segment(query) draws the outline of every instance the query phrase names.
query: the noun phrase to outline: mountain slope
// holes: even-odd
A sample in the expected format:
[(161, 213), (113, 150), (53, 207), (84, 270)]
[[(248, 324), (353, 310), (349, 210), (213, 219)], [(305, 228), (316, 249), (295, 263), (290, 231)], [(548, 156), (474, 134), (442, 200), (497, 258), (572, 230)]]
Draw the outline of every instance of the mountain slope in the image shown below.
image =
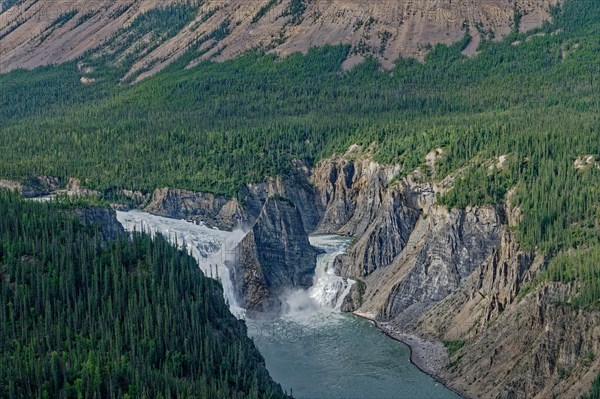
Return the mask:
[[(219, 0), (193, 1), (119, 0), (94, 2), (85, 0), (63, 1), (24, 0), (14, 2), (0, 14), (0, 72), (20, 67), (30, 68), (74, 59), (92, 49), (104, 46), (110, 51), (118, 48), (121, 55), (134, 55), (125, 75), (140, 78), (157, 72), (192, 48), (199, 50), (197, 60), (190, 60), (191, 66), (201, 59), (227, 60), (251, 50), (262, 49), (286, 56), (297, 51), (305, 53), (310, 47), (328, 44), (349, 44), (351, 51), (343, 67), (351, 67), (366, 56), (375, 56), (385, 68), (391, 68), (398, 57), (415, 57), (422, 59), (431, 46), (440, 43), (450, 44), (461, 39), (467, 30), (474, 40), (465, 49), (465, 54), (474, 54), (481, 39), (501, 39), (514, 30), (524, 31), (540, 25), (549, 18), (549, 10), (560, 0), (446, 0), (440, 1), (402, 0), (398, 1), (386, 0), (366, 2), (355, 0)], [(173, 16), (182, 24), (170, 32), (172, 26), (157, 25), (119, 49), (122, 42), (115, 39), (130, 31), (147, 13), (162, 13), (163, 20)], [(141, 43), (145, 50), (138, 51)]]
[[(190, 23), (189, 5), (173, 6), (147, 13), (126, 30), (76, 62), (0, 75), (0, 136), (0, 176), (29, 183), (51, 174), (60, 186), (74, 176), (112, 201), (127, 200), (141, 205), (155, 191), (149, 211), (172, 210), (175, 217), (229, 224), (258, 215), (265, 200), (278, 195), (294, 202), (306, 229), (352, 235), (356, 240), (336, 266), (339, 272), (361, 280), (345, 307), (368, 312), (374, 318), (446, 341), (452, 351), (449, 364), (441, 366), (440, 375), (459, 389), (481, 397), (575, 396), (585, 391), (600, 368), (597, 326), (598, 291), (597, 255), (584, 257), (600, 244), (600, 135), (598, 113), (600, 106), (600, 41), (600, 4), (595, 0), (565, 0), (563, 6), (552, 11), (552, 22), (527, 33), (512, 32), (500, 41), (482, 40), (477, 58), (463, 56), (468, 37), (450, 46), (435, 45), (422, 63), (400, 59), (391, 71), (383, 71), (371, 60), (344, 72), (352, 46), (326, 46), (284, 59), (255, 52), (219, 63), (204, 62), (187, 69), (203, 52), (193, 49), (159, 73), (134, 85), (117, 84), (149, 47), (145, 40), (176, 38), (178, 29), (155, 31), (149, 28), (166, 16), (176, 27)], [(216, 44), (232, 33), (225, 25), (210, 32)], [(130, 40), (144, 43), (120, 62)], [(572, 262), (551, 262), (571, 253), (583, 267), (573, 267)], [(289, 176), (298, 176), (299, 182), (290, 191)]]

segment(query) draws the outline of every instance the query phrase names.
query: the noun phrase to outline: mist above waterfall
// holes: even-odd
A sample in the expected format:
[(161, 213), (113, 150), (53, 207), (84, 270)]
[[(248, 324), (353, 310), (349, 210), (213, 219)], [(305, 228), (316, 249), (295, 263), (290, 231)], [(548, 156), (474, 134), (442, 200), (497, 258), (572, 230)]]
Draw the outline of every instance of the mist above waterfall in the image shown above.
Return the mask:
[(333, 267), (336, 256), (345, 253), (350, 241), (344, 237), (333, 235), (316, 235), (308, 237), (312, 245), (325, 251), (317, 257), (317, 263), (313, 280), (313, 284), (308, 290), (300, 289), (287, 291), (282, 295), (283, 311), (283, 317), (297, 321), (312, 320), (316, 315), (324, 313), (339, 313), (343, 300), (348, 293), (354, 281), (350, 279), (341, 277), (336, 275)]

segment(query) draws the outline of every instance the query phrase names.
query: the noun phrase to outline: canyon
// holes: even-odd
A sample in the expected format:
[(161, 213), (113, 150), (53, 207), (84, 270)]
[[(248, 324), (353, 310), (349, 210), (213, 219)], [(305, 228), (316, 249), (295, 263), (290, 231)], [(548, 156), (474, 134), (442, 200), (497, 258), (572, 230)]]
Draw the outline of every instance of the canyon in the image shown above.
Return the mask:
[[(220, 274), (230, 305), (242, 313), (272, 315), (282, 312), (289, 290), (310, 288), (318, 250), (309, 243), (309, 234), (335, 234), (350, 239), (349, 248), (335, 256), (331, 264), (338, 276), (355, 281), (346, 297), (340, 299), (341, 309), (375, 321), (391, 335), (414, 345), (424, 342), (460, 342), (459, 348), (432, 366), (423, 368), (448, 386), (466, 396), (487, 398), (576, 397), (586, 392), (600, 369), (600, 362), (593, 354), (600, 350), (600, 313), (571, 306), (567, 302), (578, 290), (571, 284), (548, 282), (523, 291), (546, 266), (549, 259), (534, 249), (523, 249), (513, 233), (522, 216), (520, 209), (512, 204), (512, 194), (502, 205), (450, 209), (437, 203), (438, 197), (449, 190), (457, 176), (451, 175), (441, 180), (436, 178), (435, 160), (443, 155), (443, 149), (432, 149), (425, 165), (406, 173), (399, 166), (376, 163), (369, 149), (354, 145), (345, 154), (334, 154), (311, 167), (300, 161), (294, 161), (289, 175), (243, 186), (236, 198), (163, 187), (147, 195), (124, 190), (121, 194), (131, 200), (130, 205), (112, 204), (115, 209), (126, 210), (134, 207), (169, 220), (187, 220), (210, 236), (228, 230), (237, 238), (222, 246), (223, 238), (200, 246), (208, 263), (200, 266), (207, 275)], [(61, 191), (59, 179), (44, 176), (21, 183), (2, 181), (3, 187), (17, 189), (25, 196), (58, 193), (70, 195), (90, 194), (73, 180)], [(77, 210), (79, 218), (103, 226), (101, 236), (109, 238), (122, 233), (122, 229), (106, 209)], [(179, 242), (195, 243), (198, 232), (179, 236)], [(227, 267), (216, 268), (223, 259)], [(129, 224), (136, 223), (134, 213)]]
[[(519, 235), (524, 216), (515, 197), (524, 186), (522, 171), (526, 164), (548, 172), (547, 190), (561, 191), (553, 184), (557, 165), (535, 163), (535, 157), (549, 161), (564, 142), (542, 130), (527, 143), (494, 141), (495, 122), (489, 132), (475, 122), (487, 108), (470, 108), (476, 129), (471, 132), (508, 149), (490, 159), (472, 142), (465, 165), (452, 165), (450, 173), (441, 177), (436, 164), (452, 146), (461, 147), (461, 113), (448, 120), (448, 129), (414, 134), (418, 141), (445, 134), (457, 143), (432, 144), (428, 154), (407, 171), (402, 165), (383, 162), (374, 149), (388, 142), (358, 145), (337, 144), (344, 151), (319, 153), (289, 162), (285, 175), (245, 179), (231, 196), (210, 192), (151, 185), (149, 191), (125, 190), (125, 183), (90, 191), (78, 180), (45, 176), (29, 177), (19, 182), (0, 179), (0, 187), (18, 191), (26, 199), (44, 196), (101, 197), (111, 202), (126, 230), (144, 229), (159, 233), (195, 255), (204, 274), (220, 280), (231, 311), (238, 317), (274, 318), (291, 311), (291, 294), (309, 296), (316, 280), (328, 272), (337, 288), (328, 298), (329, 307), (369, 319), (389, 335), (412, 346), (414, 363), (451, 389), (468, 398), (524, 398), (579, 397), (588, 392), (600, 369), (600, 313), (592, 307), (578, 307), (574, 300), (582, 288), (577, 280), (561, 282), (536, 279), (546, 270), (554, 253), (526, 243)], [(164, 1), (136, 0), (47, 2), (42, 0), (0, 1), (0, 73), (72, 61), (73, 85), (90, 88), (110, 66), (119, 72), (114, 81), (122, 86), (142, 80), (176, 63), (182, 73), (204, 61), (226, 61), (253, 51), (284, 57), (329, 44), (345, 44), (348, 51), (339, 75), (372, 57), (384, 71), (411, 57), (422, 63), (436, 44), (460, 43), (462, 55), (475, 56), (481, 42), (488, 45), (513, 33), (529, 31), (548, 21), (559, 0), (409, 0), (366, 2), (355, 0)], [(476, 161), (480, 174), (475, 186), (514, 164), (507, 180), (508, 188), (493, 205), (449, 207), (441, 199)], [(588, 219), (564, 218), (565, 229), (581, 223), (584, 233), (598, 228), (600, 217), (593, 188), (575, 203), (569, 198), (554, 209), (539, 186), (534, 186), (548, 208), (530, 216), (538, 227), (568, 206), (597, 212)], [(563, 153), (560, 174), (574, 176), (567, 184), (581, 184), (583, 174), (597, 171), (595, 143)], [(70, 211), (85, 224), (103, 226), (98, 232), (103, 242), (125, 233), (109, 208), (93, 207)], [(557, 63), (563, 72), (578, 69), (569, 54), (586, 48), (585, 43), (562, 41), (559, 29), (522, 37), (522, 41), (558, 37)], [(491, 108), (490, 117), (507, 120), (497, 135), (520, 130), (512, 124), (513, 108), (530, 107), (528, 100), (505, 98), (499, 93), (499, 109)], [(342, 251), (327, 252), (326, 270), (314, 270), (326, 254), (313, 243), (331, 235), (346, 240)], [(174, 29), (147, 28), (163, 18), (177, 22)], [(529, 86), (532, 101), (554, 93)], [(521, 82), (521, 74), (510, 65), (510, 88)], [(596, 119), (578, 129), (593, 137)], [(564, 100), (567, 104), (597, 101), (594, 96)], [(411, 152), (411, 142), (396, 144), (398, 154)], [(581, 242), (569, 241), (562, 249), (588, 245), (582, 232)], [(593, 92), (594, 72), (581, 81)], [(320, 137), (308, 135), (300, 141), (308, 147)], [(523, 45), (520, 41), (503, 43), (508, 50)], [(555, 105), (552, 101), (541, 106), (539, 116)], [(455, 73), (470, 59), (459, 57)], [(551, 130), (555, 119), (538, 123)], [(175, 166), (168, 173), (191, 173)], [(268, 91), (269, 81), (258, 91), (261, 97)], [(375, 111), (369, 126), (381, 117)], [(541, 152), (530, 155), (536, 142)], [(244, 119), (239, 136), (247, 133)], [(528, 65), (537, 76), (537, 63)], [(59, 168), (66, 176), (77, 175)]]
[(200, 217), (206, 225), (222, 226), (222, 216), (233, 208), (247, 235), (237, 246), (231, 274), (235, 295), (248, 311), (260, 313), (280, 310), (283, 288), (307, 288), (317, 252), (308, 243), (308, 234), (335, 234), (352, 240), (347, 250), (335, 258), (333, 265), (337, 274), (357, 281), (343, 302), (342, 309), (376, 321), (389, 329), (432, 342), (461, 342), (461, 347), (438, 365), (427, 370), (441, 381), (466, 396), (487, 398), (574, 397), (585, 394), (600, 368), (600, 363), (592, 354), (598, 350), (598, 312), (572, 308), (557, 299), (571, 297), (577, 288), (559, 283), (544, 283), (522, 296), (521, 291), (546, 266), (548, 259), (536, 251), (521, 248), (513, 232), (521, 217), (519, 209), (511, 204), (510, 195), (505, 203), (497, 207), (485, 206), (451, 210), (437, 203), (437, 198), (451, 187), (454, 175), (440, 181), (435, 178), (435, 158), (444, 154), (439, 148), (428, 154), (428, 165), (404, 174), (398, 166), (377, 164), (365, 148), (353, 146), (344, 154), (333, 155), (311, 168), (297, 160), (290, 175), (243, 187), (239, 199), (209, 198), (208, 203), (220, 203), (220, 207), (205, 206), (187, 207), (183, 205), (192, 194), (178, 190), (159, 189), (146, 199), (148, 212), (189, 220), (198, 220), (198, 209), (211, 208)]

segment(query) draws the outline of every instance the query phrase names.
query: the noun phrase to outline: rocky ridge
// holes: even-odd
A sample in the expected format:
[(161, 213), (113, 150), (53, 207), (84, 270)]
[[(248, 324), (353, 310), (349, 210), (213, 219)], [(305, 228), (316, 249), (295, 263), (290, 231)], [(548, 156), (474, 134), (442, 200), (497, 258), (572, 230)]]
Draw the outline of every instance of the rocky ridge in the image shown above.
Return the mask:
[(231, 276), (240, 306), (252, 311), (267, 312), (277, 312), (281, 309), (282, 303), (280, 297), (287, 290), (298, 288), (309, 288), (312, 284), (312, 277), (316, 263), (317, 250), (310, 245), (299, 211), (291, 201), (282, 197), (272, 197), (267, 200), (259, 216), (249, 232), (243, 239), (238, 247), (239, 259), (230, 265)]

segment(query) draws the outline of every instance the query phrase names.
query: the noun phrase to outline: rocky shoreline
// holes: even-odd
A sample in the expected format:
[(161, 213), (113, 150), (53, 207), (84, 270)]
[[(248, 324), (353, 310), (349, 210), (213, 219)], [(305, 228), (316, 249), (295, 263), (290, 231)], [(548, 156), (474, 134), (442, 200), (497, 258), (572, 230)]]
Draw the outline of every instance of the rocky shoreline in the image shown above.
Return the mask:
[(410, 350), (410, 362), (415, 365), (418, 369), (427, 374), (464, 399), (471, 399), (471, 398), (451, 387), (440, 377), (440, 373), (443, 368), (448, 362), (448, 357), (447, 350), (441, 342), (421, 337), (413, 333), (403, 332), (389, 323), (377, 321), (371, 315), (356, 311), (351, 313), (373, 322), (377, 329), (394, 340), (401, 342), (408, 346)]

